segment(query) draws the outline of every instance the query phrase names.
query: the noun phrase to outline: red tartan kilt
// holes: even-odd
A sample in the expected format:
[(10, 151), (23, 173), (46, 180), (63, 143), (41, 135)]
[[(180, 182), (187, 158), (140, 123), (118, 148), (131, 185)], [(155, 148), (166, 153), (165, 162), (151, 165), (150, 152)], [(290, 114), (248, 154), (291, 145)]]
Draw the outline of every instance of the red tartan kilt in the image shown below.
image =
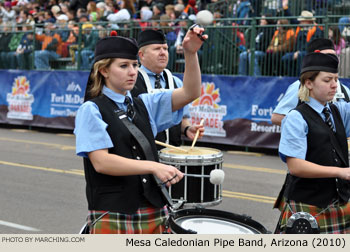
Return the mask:
[(345, 204), (336, 203), (332, 206), (325, 210), (325, 208), (319, 208), (319, 207), (302, 203), (293, 201), (291, 200), (289, 203), (290, 207), (286, 206), (285, 198), (284, 197), (279, 206), (281, 212), (281, 216), (278, 225), (278, 229), (274, 232), (277, 233), (284, 234), (286, 231), (286, 225), (288, 220), (293, 213), (298, 212), (305, 212), (309, 213), (316, 218), (318, 224), (320, 229), (320, 234), (350, 234), (350, 202), (344, 203)]
[(165, 225), (168, 217), (168, 211), (166, 207), (161, 208), (146, 207), (138, 209), (134, 214), (125, 214), (113, 212), (109, 212), (100, 219), (92, 226), (93, 222), (107, 211), (89, 211), (88, 223), (90, 230), (90, 234), (159, 234), (163, 233), (166, 229)]

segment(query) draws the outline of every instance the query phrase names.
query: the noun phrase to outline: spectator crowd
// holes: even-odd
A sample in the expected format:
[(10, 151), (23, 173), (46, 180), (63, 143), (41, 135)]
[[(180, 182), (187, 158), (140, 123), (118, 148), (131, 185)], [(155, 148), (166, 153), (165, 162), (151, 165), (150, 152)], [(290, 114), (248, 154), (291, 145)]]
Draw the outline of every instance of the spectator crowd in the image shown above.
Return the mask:
[[(130, 32), (130, 22), (139, 31), (149, 28), (161, 28), (165, 34), (169, 49), (169, 69), (182, 72), (183, 52), (181, 45), (183, 37), (189, 27), (196, 19), (196, 14), (201, 10), (214, 6), (210, 10), (214, 16), (214, 21), (212, 25), (218, 32), (221, 27), (231, 26), (232, 46), (235, 55), (228, 55), (237, 58), (237, 69), (236, 74), (245, 75), (283, 75), (298, 76), (300, 63), (305, 54), (308, 43), (316, 37), (328, 37), (333, 40), (337, 54), (349, 60), (348, 40), (350, 36), (350, 16), (342, 17), (326, 31), (324, 25), (317, 19), (317, 15), (324, 15), (329, 8), (343, 1), (336, 0), (321, 1), (301, 0), (297, 1), (303, 3), (303, 10), (298, 13), (294, 13), (290, 6), (293, 1), (283, 0), (237, 0), (233, 1), (213, 0), (96, 0), (21, 0), (6, 1), (0, 0), (0, 69), (53, 69), (53, 64), (65, 59), (71, 64), (75, 66), (79, 63), (80, 69), (90, 69), (94, 55), (94, 48), (97, 41), (106, 36), (112, 30), (116, 30), (119, 35), (137, 37), (137, 32)], [(259, 17), (254, 34), (252, 30), (250, 17)], [(203, 52), (203, 48), (198, 53), (201, 61)], [(207, 47), (213, 51), (215, 46), (211, 45)]]

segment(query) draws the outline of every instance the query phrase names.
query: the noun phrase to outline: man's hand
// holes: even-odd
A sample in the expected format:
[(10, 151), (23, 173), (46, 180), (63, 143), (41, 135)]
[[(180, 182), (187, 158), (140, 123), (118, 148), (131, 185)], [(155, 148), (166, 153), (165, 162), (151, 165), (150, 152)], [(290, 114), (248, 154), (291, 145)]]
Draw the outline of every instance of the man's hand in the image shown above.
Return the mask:
[(204, 126), (199, 124), (195, 125), (193, 125), (188, 128), (186, 132), (186, 136), (190, 139), (193, 140), (196, 134), (197, 130), (199, 130), (199, 134), (198, 138), (201, 138), (204, 134)]
[(185, 53), (196, 53), (200, 48), (204, 42), (204, 41), (208, 39), (208, 35), (203, 35), (204, 29), (205, 28), (199, 27), (197, 24), (196, 26), (192, 26), (186, 34), (186, 35), (183, 41), (182, 45)]

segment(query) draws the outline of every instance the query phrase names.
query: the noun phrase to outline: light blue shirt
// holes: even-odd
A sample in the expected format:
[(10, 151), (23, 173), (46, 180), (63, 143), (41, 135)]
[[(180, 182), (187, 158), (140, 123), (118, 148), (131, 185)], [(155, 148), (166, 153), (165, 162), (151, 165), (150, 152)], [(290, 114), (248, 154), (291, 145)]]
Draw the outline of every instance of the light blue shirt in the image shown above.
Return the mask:
[[(146, 72), (150, 79), (150, 83), (151, 83), (153, 90), (155, 87), (155, 73), (154, 73), (145, 67), (146, 66), (141, 65), (140, 68), (144, 70)], [(182, 80), (178, 78), (179, 77), (173, 75), (173, 78), (176, 85), (179, 88), (183, 86), (183, 84)], [(166, 81), (164, 76), (164, 72), (163, 71), (160, 75), (160, 83), (163, 89), (164, 88), (166, 87)]]
[[(97, 150), (110, 148), (114, 147), (111, 139), (107, 131), (107, 124), (102, 119), (98, 106), (89, 100), (81, 105), (77, 112), (75, 123), (74, 133), (76, 136), (76, 152), (78, 156), (87, 157), (87, 153)], [(144, 103), (148, 112), (151, 127), (154, 135), (181, 122), (183, 115), (183, 109), (173, 112), (172, 111), (172, 104), (171, 97), (173, 90), (154, 94), (142, 94), (139, 96)], [(120, 108), (126, 111), (126, 105), (124, 104), (125, 96), (117, 93), (104, 86), (102, 92), (105, 95), (114, 101), (118, 106)], [(129, 91), (127, 95), (132, 99)]]
[[(144, 70), (147, 74), (150, 80), (150, 83), (153, 89), (155, 88), (155, 73), (146, 68), (145, 66), (141, 65), (140, 68)], [(179, 88), (183, 87), (183, 83), (181, 79), (176, 76), (173, 75), (174, 83), (177, 88)], [(160, 75), (160, 83), (161, 87), (165, 89), (166, 85), (166, 80), (164, 76), (164, 70)], [(189, 118), (190, 117), (188, 104), (184, 107), (184, 111), (183, 113), (185, 118)]]
[[(286, 157), (293, 157), (305, 160), (306, 155), (307, 151), (307, 142), (308, 126), (301, 113), (296, 110), (291, 110), (282, 121), (281, 137), (279, 147), (279, 154), (282, 161), (286, 162)], [(346, 132), (346, 136), (349, 137), (350, 135), (350, 103), (344, 102), (337, 102), (334, 103), (337, 107), (340, 113)], [(324, 106), (314, 99), (310, 97), (310, 101), (306, 103), (313, 109), (325, 120), (325, 116), (322, 112), (324, 108)], [(333, 117), (331, 114), (331, 119), (333, 122)], [(329, 104), (325, 105), (329, 108)]]
[[(281, 100), (279, 102), (275, 108), (273, 112), (274, 113), (285, 115), (290, 111), (296, 107), (298, 103), (298, 92), (300, 84), (300, 80), (298, 80), (289, 85), (289, 86), (285, 94)], [(350, 90), (344, 85), (343, 85), (349, 97), (350, 97)], [(339, 101), (344, 101), (343, 99), (339, 99)], [(340, 85), (339, 81), (338, 80), (338, 85)]]

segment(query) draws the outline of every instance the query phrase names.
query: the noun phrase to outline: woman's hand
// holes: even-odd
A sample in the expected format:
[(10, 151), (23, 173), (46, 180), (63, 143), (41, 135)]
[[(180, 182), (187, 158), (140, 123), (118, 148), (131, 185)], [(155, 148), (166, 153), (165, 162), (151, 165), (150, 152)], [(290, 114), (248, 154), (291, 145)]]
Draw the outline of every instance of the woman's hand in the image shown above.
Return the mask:
[(160, 182), (161, 180), (163, 184), (169, 187), (170, 185), (178, 183), (183, 177), (184, 176), (182, 172), (175, 167), (170, 165), (166, 165), (161, 163), (154, 162), (153, 171), (153, 175), (154, 175), (159, 178)]

